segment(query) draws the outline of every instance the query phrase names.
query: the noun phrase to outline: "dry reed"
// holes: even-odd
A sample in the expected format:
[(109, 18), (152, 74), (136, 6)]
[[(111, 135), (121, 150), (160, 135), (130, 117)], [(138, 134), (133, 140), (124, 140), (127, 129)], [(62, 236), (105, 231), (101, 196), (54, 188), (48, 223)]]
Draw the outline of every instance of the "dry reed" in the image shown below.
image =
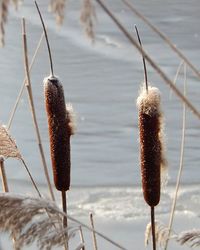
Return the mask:
[[(96, 235), (94, 231), (92, 232), (93, 240), (93, 244), (94, 250), (98, 250), (97, 241)], [(90, 223), (93, 230), (95, 230), (94, 221), (93, 215), (94, 214), (90, 213)]]
[(41, 138), (38, 124), (36, 114), (33, 97), (31, 83), (29, 71), (28, 51), (27, 44), (26, 33), (25, 24), (25, 20), (23, 17), (22, 22), (22, 29), (23, 45), (24, 59), (24, 63), (26, 78), (26, 86), (28, 95), (29, 103), (30, 108), (31, 112), (36, 135), (38, 146), (41, 158), (43, 168), (44, 172), (47, 182), (51, 198), (53, 199), (51, 200), (55, 200), (53, 191), (49, 175), (47, 166)]
[(7, 127), (5, 127), (1, 125), (0, 128), (0, 155), (4, 157), (5, 158), (16, 158), (21, 160), (22, 158), (21, 154), (15, 142), (9, 134), (6, 128)]
[(50, 202), (49, 200), (29, 198), (29, 197), (15, 196), (11, 194), (6, 195), (4, 194), (0, 194), (0, 204), (1, 208), (0, 215), (0, 230), (10, 232), (11, 236), (15, 234), (15, 242), (17, 247), (21, 247), (31, 244), (35, 241), (37, 242), (38, 249), (50, 249), (54, 246), (60, 246), (64, 245), (65, 241), (63, 238), (63, 234), (67, 229), (69, 233), (69, 239), (74, 236), (74, 234), (79, 228), (73, 227), (66, 229), (55, 230), (55, 224), (59, 224), (61, 220), (62, 215), (61, 211), (57, 208), (55, 204)]
[[(168, 238), (169, 228), (165, 226), (165, 225), (160, 222), (156, 221), (155, 224), (155, 238), (157, 243), (159, 247), (163, 248), (165, 245)], [(147, 227), (146, 225), (145, 236), (145, 245), (146, 247), (149, 243), (151, 236), (151, 232), (152, 228), (151, 227), (151, 223), (148, 223)], [(170, 236), (173, 238), (174, 236), (175, 235)]]
[(65, 9), (66, 1), (68, 0), (52, 0), (50, 1), (49, 10), (54, 13), (56, 20), (57, 24), (61, 25), (63, 22), (65, 13)]
[(95, 39), (94, 24), (96, 20), (96, 12), (92, 2), (92, 0), (83, 0), (83, 2), (80, 15), (80, 20), (86, 35), (94, 42)]
[[(182, 127), (182, 136), (181, 141), (180, 158), (179, 169), (176, 182), (176, 186), (173, 200), (170, 214), (169, 225), (168, 224), (169, 229), (169, 233), (167, 241), (164, 249), (167, 250), (168, 244), (168, 243), (170, 236), (172, 225), (173, 223), (176, 206), (178, 194), (183, 168), (184, 151), (185, 147), (185, 141), (186, 123), (186, 108), (184, 103), (183, 105), (183, 110)], [(186, 65), (184, 65), (184, 95), (186, 95)]]
[(194, 230), (186, 231), (185, 231), (179, 234), (176, 240), (182, 245), (186, 244), (193, 248), (195, 247), (199, 248), (200, 246), (200, 230), (198, 229), (192, 229)]
[(2, 187), (4, 192), (9, 192), (8, 184), (7, 179), (6, 173), (5, 170), (4, 162), (5, 160), (3, 156), (0, 156), (0, 173), (2, 180)]

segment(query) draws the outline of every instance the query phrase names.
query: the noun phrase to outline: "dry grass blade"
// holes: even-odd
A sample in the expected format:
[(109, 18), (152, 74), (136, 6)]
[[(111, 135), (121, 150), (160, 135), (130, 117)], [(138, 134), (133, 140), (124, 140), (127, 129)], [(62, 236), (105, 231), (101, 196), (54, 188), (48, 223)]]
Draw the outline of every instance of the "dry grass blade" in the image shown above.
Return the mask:
[[(169, 239), (173, 222), (175, 213), (177, 200), (180, 184), (183, 168), (184, 151), (185, 147), (185, 140), (186, 122), (186, 108), (184, 103), (183, 106), (183, 110), (182, 127), (182, 134), (181, 143), (180, 158), (179, 169), (176, 182), (176, 186), (174, 196), (172, 205), (171, 210), (169, 222), (168, 228), (169, 226), (169, 235), (168, 239)], [(184, 65), (184, 93), (186, 96), (186, 65)], [(166, 241), (165, 250), (167, 250), (168, 244), (168, 240)]]
[[(185, 62), (181, 61), (178, 67), (173, 81), (174, 83), (174, 85), (176, 85), (177, 79), (180, 73), (180, 71), (184, 63)], [(172, 97), (172, 90), (170, 89), (169, 99), (173, 98)]]
[[(166, 241), (168, 238), (169, 229), (163, 224), (157, 221), (155, 223), (155, 236), (157, 244), (161, 247), (165, 246), (166, 242)], [(151, 238), (151, 223), (150, 223), (146, 226), (145, 237), (145, 246), (147, 246), (148, 245)]]
[(4, 126), (0, 125), (0, 155), (4, 157), (5, 158), (13, 158), (22, 159), (22, 157), (19, 150), (18, 150), (17, 146), (15, 142), (9, 134), (7, 130)]
[(80, 20), (82, 24), (86, 35), (93, 41), (94, 41), (95, 37), (94, 27), (94, 23), (96, 20), (96, 14), (95, 9), (93, 5), (91, 0), (83, 0), (83, 3), (80, 16)]
[(186, 231), (185, 231), (179, 234), (176, 240), (182, 245), (187, 244), (191, 247), (200, 247), (200, 230), (198, 229), (192, 229), (194, 230)]
[(49, 10), (55, 14), (55, 16), (57, 24), (61, 25), (62, 24), (64, 19), (65, 11), (66, 0), (52, 0), (50, 1)]

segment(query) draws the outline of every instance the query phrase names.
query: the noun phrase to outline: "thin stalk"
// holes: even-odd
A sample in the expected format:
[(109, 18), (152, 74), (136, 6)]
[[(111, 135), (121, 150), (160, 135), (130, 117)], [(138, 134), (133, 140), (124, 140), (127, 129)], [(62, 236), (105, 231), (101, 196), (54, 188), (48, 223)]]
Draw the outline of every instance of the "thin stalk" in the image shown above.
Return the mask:
[[(26, 76), (23, 81), (22, 85), (17, 98), (14, 106), (11, 112), (8, 123), (7, 124), (7, 129), (9, 130), (13, 121), (14, 117), (15, 114), (20, 101), (25, 87), (26, 81)], [(44, 37), (44, 33), (42, 33), (42, 34), (36, 48), (33, 56), (31, 62), (29, 69), (30, 72), (35, 62), (36, 57), (38, 53)]]
[(85, 250), (85, 245), (84, 247), (85, 243), (85, 242), (83, 234), (82, 228), (80, 225), (79, 230), (79, 231), (81, 242), (83, 245), (82, 250)]
[(146, 51), (141, 49), (137, 42), (127, 30), (115, 16), (111, 11), (105, 4), (102, 0), (96, 0), (96, 1), (113, 21), (122, 32), (127, 38), (131, 43), (131, 44), (135, 46), (140, 53), (143, 54), (144, 57), (160, 76), (164, 81), (167, 85), (168, 84), (175, 93), (180, 99), (180, 100), (186, 104), (186, 105), (193, 113), (199, 120), (200, 118), (200, 113), (196, 108), (180, 91), (168, 77), (161, 69), (155, 61), (148, 55)]
[(90, 213), (90, 220), (91, 226), (93, 230), (92, 232), (93, 238), (93, 242), (94, 250), (98, 250), (97, 243), (96, 235), (94, 231), (95, 229), (94, 224), (93, 215), (94, 214)]
[(26, 82), (26, 86), (28, 94), (29, 100), (30, 109), (32, 114), (33, 121), (37, 139), (39, 150), (43, 166), (44, 171), (46, 178), (50, 194), (53, 201), (55, 201), (53, 191), (50, 180), (47, 166), (44, 154), (41, 138), (39, 128), (37, 121), (36, 115), (33, 98), (31, 84), (30, 76), (29, 71), (28, 55), (27, 44), (26, 34), (25, 25), (25, 20), (24, 18), (22, 22), (23, 36), (23, 43), (24, 57), (24, 61), (26, 76), (27, 81)]
[(1, 156), (0, 163), (0, 172), (2, 179), (2, 184), (3, 192), (9, 192), (8, 184), (6, 175), (4, 163), (4, 160)]
[[(68, 227), (67, 214), (67, 203), (66, 192), (64, 189), (62, 192), (61, 190), (62, 198), (62, 203), (63, 211), (65, 214), (63, 218), (63, 228), (67, 228)], [(65, 248), (68, 250), (69, 246), (68, 248), (68, 231), (66, 231), (65, 235), (66, 241)]]
[(163, 39), (176, 54), (182, 59), (195, 74), (200, 78), (200, 73), (199, 71), (188, 59), (176, 46), (176, 45), (172, 43), (170, 39), (163, 33), (154, 25), (140, 12), (133, 6), (133, 2), (132, 4), (129, 0), (120, 0), (127, 6), (128, 6), (131, 11), (142, 20), (156, 33)]
[[(173, 81), (174, 83), (175, 85), (177, 81), (177, 79), (178, 77), (181, 69), (184, 62), (182, 61), (181, 61), (178, 67)], [(171, 100), (172, 93), (171, 88), (170, 91), (170, 98)]]
[(33, 178), (30, 172), (28, 167), (25, 162), (23, 158), (21, 158), (21, 161), (25, 168), (27, 172), (34, 187), (40, 198), (41, 196), (42, 198), (42, 196)]
[[(164, 249), (167, 250), (169, 240), (172, 229), (172, 225), (173, 223), (176, 206), (177, 198), (180, 185), (180, 184), (183, 168), (184, 151), (185, 147), (185, 140), (186, 122), (186, 108), (184, 103), (183, 106), (183, 110), (182, 127), (182, 136), (181, 143), (180, 158), (179, 169), (177, 177), (175, 192), (173, 201), (171, 210), (169, 223), (168, 227), (169, 229), (168, 236), (165, 247)], [(184, 64), (184, 93), (186, 96), (186, 67)]]
[(156, 244), (155, 229), (155, 213), (154, 206), (152, 206), (151, 209), (151, 222), (152, 236), (153, 250), (156, 250)]
[[(142, 53), (143, 64), (144, 68), (144, 76), (146, 89), (147, 95), (148, 93), (148, 85), (147, 70), (146, 65), (145, 58)], [(135, 24), (135, 28), (139, 43), (142, 50), (143, 50), (143, 48), (139, 33), (137, 26)]]
[(40, 10), (36, 1), (35, 2), (35, 3), (38, 13), (40, 17), (44, 32), (46, 40), (48, 52), (49, 53), (50, 65), (50, 70), (51, 76), (54, 76), (53, 65), (52, 57), (51, 52), (50, 46), (47, 34), (46, 28), (41, 14)]

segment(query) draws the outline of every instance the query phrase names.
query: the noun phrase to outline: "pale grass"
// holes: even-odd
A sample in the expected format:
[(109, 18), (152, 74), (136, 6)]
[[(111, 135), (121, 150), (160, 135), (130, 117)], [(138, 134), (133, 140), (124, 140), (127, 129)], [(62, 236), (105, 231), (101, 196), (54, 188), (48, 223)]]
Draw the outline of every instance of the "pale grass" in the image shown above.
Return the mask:
[(82, 0), (83, 2), (80, 15), (80, 20), (86, 35), (94, 42), (95, 38), (95, 33), (94, 28), (96, 20), (96, 12), (94, 6), (92, 2), (92, 0)]
[(195, 229), (191, 230), (185, 231), (179, 234), (176, 240), (182, 245), (185, 245), (186, 244), (193, 248), (198, 248), (199, 250), (200, 244), (200, 229)]
[[(27, 197), (23, 196), (16, 195), (9, 193), (0, 193), (0, 230), (4, 232), (8, 232), (11, 236), (15, 235), (16, 245), (19, 247), (27, 246), (35, 242), (37, 245), (37, 249), (50, 249), (56, 246), (65, 246), (65, 238), (62, 238), (64, 234), (68, 233), (68, 240), (74, 237), (79, 230), (80, 226), (91, 231), (93, 231), (98, 235), (109, 242), (114, 246), (120, 249), (127, 250), (106, 236), (74, 218), (65, 214), (53, 201), (47, 199)], [(71, 219), (72, 223), (67, 229), (62, 227), (62, 220), (63, 216), (67, 216), (70, 221)], [(83, 249), (85, 243), (79, 243), (76, 249)], [(60, 227), (55, 229), (55, 225), (57, 225)]]
[[(186, 109), (185, 104), (183, 104), (183, 108), (182, 123), (182, 135), (181, 142), (180, 155), (179, 170), (177, 175), (176, 186), (174, 194), (174, 196), (171, 209), (169, 223), (168, 228), (169, 226), (169, 235), (168, 239), (170, 237), (171, 229), (173, 224), (176, 207), (177, 199), (180, 186), (181, 179), (183, 170), (183, 165), (185, 146), (185, 142), (186, 124)], [(184, 63), (184, 84), (183, 82), (184, 88), (184, 95), (186, 95), (186, 85), (187, 77), (186, 70), (186, 66)], [(168, 246), (168, 242), (169, 240), (166, 241), (165, 250), (167, 250)]]
[(55, 200), (54, 194), (49, 175), (45, 156), (42, 143), (40, 132), (37, 120), (34, 102), (32, 90), (30, 75), (29, 68), (28, 52), (27, 43), (26, 33), (25, 24), (25, 20), (23, 17), (22, 22), (22, 31), (23, 43), (24, 61), (24, 65), (26, 77), (26, 85), (29, 102), (30, 109), (32, 116), (33, 123), (35, 130), (38, 146), (41, 159), (44, 172), (48, 186), (49, 192), (52, 199), (53, 200)]
[(62, 24), (64, 19), (65, 13), (65, 8), (67, 0), (51, 0), (49, 6), (49, 10), (53, 13), (54, 13), (56, 19), (56, 23), (60, 25)]
[[(155, 238), (157, 243), (160, 247), (164, 247), (165, 244), (168, 238), (169, 229), (165, 225), (160, 222), (156, 221), (155, 224)], [(148, 223), (146, 227), (145, 234), (145, 245), (146, 247), (149, 243), (151, 239), (151, 223)]]
[(4, 157), (5, 158), (16, 158), (21, 160), (22, 158), (21, 154), (15, 142), (10, 135), (7, 130), (5, 126), (1, 125), (0, 126), (0, 155)]

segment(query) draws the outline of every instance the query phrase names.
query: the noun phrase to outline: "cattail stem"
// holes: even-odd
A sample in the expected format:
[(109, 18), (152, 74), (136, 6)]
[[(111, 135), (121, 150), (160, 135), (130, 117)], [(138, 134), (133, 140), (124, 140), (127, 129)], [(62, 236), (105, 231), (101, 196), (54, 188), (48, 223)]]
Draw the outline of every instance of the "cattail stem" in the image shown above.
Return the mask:
[(156, 244), (155, 229), (155, 212), (154, 214), (155, 210), (154, 212), (154, 206), (152, 206), (151, 209), (151, 222), (152, 234), (152, 238), (153, 250), (156, 250)]
[(94, 230), (95, 230), (94, 224), (93, 215), (94, 214), (90, 213), (90, 220), (91, 226), (93, 230), (92, 232), (93, 238), (93, 242), (94, 250), (98, 250), (97, 243), (96, 235)]
[[(63, 211), (66, 215), (67, 213), (67, 204), (66, 191), (61, 191), (62, 197), (62, 203)], [(68, 223), (67, 222), (67, 216), (64, 216), (63, 221), (63, 226), (66, 227), (67, 227)]]
[(2, 179), (2, 183), (3, 191), (5, 192), (9, 192), (8, 184), (5, 170), (4, 161), (3, 157), (2, 156), (0, 159), (0, 172)]
[(54, 76), (53, 66), (53, 62), (51, 52), (50, 46), (47, 34), (46, 27), (45, 27), (43, 19), (38, 5), (36, 1), (35, 2), (35, 3), (38, 13), (40, 17), (44, 32), (46, 40), (48, 50), (50, 62), (50, 70), (51, 76)]
[[(67, 216), (67, 202), (66, 191), (64, 190), (61, 191), (62, 197), (62, 203), (63, 211), (66, 215), (64, 215), (63, 220), (63, 228), (66, 228), (67, 230), (68, 225)], [(67, 250), (69, 249), (68, 242), (68, 229), (65, 234), (66, 241), (65, 248)]]
[(22, 27), (23, 39), (24, 57), (24, 61), (26, 76), (26, 84), (29, 100), (30, 107), (32, 115), (34, 125), (37, 139), (38, 143), (39, 150), (43, 166), (44, 171), (46, 178), (49, 190), (52, 200), (56, 201), (55, 200), (55, 199), (53, 191), (51, 184), (47, 166), (43, 149), (40, 133), (39, 128), (37, 121), (35, 109), (32, 92), (30, 76), (29, 71), (28, 54), (27, 43), (25, 25), (25, 20), (23, 17), (22, 22)]
[[(147, 71), (145, 58), (143, 54), (142, 55), (143, 62), (144, 72), (144, 79), (147, 95), (148, 93), (148, 84)], [(135, 24), (135, 28), (139, 43), (142, 50), (143, 50), (143, 48), (139, 33), (137, 26)]]

